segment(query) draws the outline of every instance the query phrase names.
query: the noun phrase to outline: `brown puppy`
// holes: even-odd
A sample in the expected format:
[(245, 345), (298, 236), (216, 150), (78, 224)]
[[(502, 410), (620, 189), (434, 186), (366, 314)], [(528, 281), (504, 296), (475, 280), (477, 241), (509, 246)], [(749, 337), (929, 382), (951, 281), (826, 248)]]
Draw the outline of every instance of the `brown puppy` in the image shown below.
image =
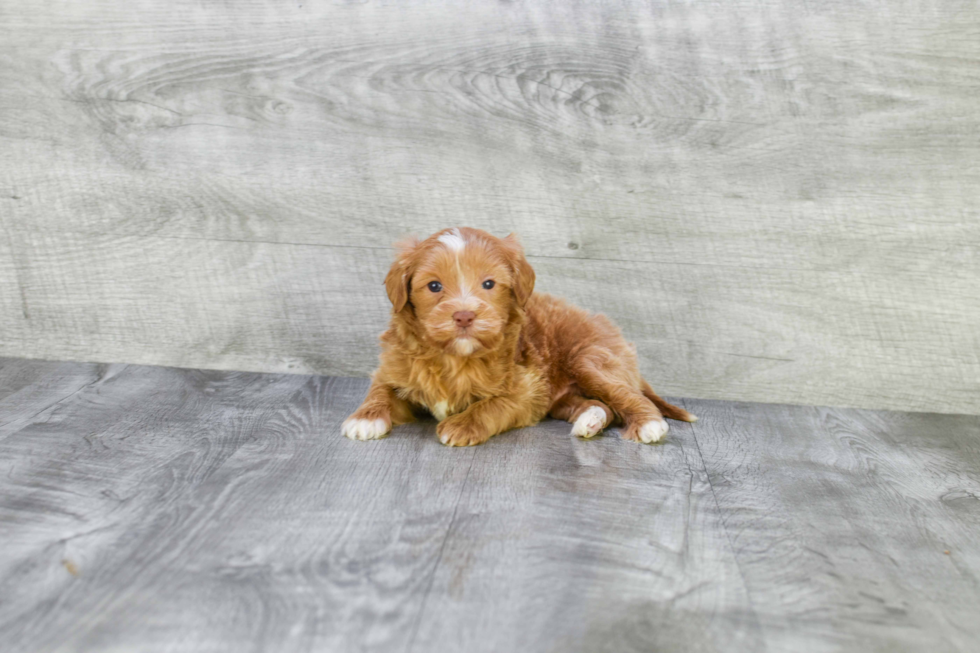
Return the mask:
[(380, 363), (363, 404), (343, 423), (343, 434), (359, 441), (384, 437), (393, 425), (412, 421), (419, 412), (429, 411), (439, 422), (436, 430), (442, 443), (452, 446), (476, 445), (503, 431), (535, 424), (547, 415), (573, 423), (572, 435), (590, 438), (609, 425), (622, 425), (624, 438), (647, 443), (660, 441), (669, 429), (664, 417), (693, 422), (697, 418), (659, 398), (638, 371), (635, 349), (608, 318), (579, 309), (551, 296), (533, 292), (535, 275), (513, 233), (502, 240), (475, 228), (455, 228), (442, 231), (421, 242), (414, 240), (399, 244), (400, 252), (384, 283), (393, 306), (390, 327), (381, 337)]

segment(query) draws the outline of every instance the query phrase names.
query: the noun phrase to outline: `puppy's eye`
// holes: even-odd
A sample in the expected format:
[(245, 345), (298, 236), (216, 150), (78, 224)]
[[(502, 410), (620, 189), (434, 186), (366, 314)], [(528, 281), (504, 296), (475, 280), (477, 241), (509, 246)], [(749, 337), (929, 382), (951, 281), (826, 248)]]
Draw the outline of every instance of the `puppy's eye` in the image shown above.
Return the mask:
[(442, 284), (437, 281), (432, 281), (427, 286), (430, 291), (435, 293), (442, 291)]
[(483, 288), (488, 290), (493, 288), (495, 284), (496, 283), (492, 280), (487, 280), (483, 282), (482, 286)]

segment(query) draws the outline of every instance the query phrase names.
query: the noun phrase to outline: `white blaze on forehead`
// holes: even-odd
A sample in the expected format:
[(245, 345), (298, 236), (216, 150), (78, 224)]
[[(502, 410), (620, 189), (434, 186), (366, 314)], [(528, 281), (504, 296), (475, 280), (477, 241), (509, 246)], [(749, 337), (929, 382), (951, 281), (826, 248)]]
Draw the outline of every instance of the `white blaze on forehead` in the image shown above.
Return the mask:
[(464, 300), (472, 294), (473, 289), (468, 286), (461, 266), (460, 255), (464, 251), (466, 243), (458, 227), (452, 229), (438, 237), (438, 241), (447, 247), (450, 251), (455, 253), (456, 270), (458, 275), (458, 280), (461, 296)]
[(438, 241), (447, 246), (451, 250), (455, 252), (461, 252), (465, 247), (465, 242), (458, 228), (454, 228), (449, 232), (439, 236)]

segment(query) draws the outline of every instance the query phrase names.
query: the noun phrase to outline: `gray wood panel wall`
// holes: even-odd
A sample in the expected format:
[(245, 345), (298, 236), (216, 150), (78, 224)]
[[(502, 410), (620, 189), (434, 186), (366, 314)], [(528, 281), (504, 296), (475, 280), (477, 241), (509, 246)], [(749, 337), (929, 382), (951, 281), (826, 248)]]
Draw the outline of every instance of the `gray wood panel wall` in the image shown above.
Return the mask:
[(381, 285), (394, 238), (460, 224), (522, 234), (542, 289), (611, 315), (638, 345), (644, 371), (665, 395), (975, 413), (980, 411), (980, 13), (977, 2), (772, 0), (724, 2), (420, 2), (349, 4), (270, 0), (235, 2), (99, 0), (18, 3), (7, 0), (0, 13), (0, 355), (359, 375), (370, 372), (389, 307)]

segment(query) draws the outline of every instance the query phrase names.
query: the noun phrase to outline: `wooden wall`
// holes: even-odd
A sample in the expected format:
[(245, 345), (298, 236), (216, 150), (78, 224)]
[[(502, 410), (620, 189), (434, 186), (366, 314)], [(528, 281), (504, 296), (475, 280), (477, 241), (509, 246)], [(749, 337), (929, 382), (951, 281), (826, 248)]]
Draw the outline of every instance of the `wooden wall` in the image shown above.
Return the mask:
[(518, 2), (397, 2), (62, 0), (0, 4), (0, 355), (364, 376), (372, 369), (389, 306), (381, 285), (396, 237), (459, 224), (521, 234), (543, 289), (612, 316), (638, 345), (644, 370), (659, 390), (669, 395), (980, 413), (980, 8), (976, 2), (809, 0)]

